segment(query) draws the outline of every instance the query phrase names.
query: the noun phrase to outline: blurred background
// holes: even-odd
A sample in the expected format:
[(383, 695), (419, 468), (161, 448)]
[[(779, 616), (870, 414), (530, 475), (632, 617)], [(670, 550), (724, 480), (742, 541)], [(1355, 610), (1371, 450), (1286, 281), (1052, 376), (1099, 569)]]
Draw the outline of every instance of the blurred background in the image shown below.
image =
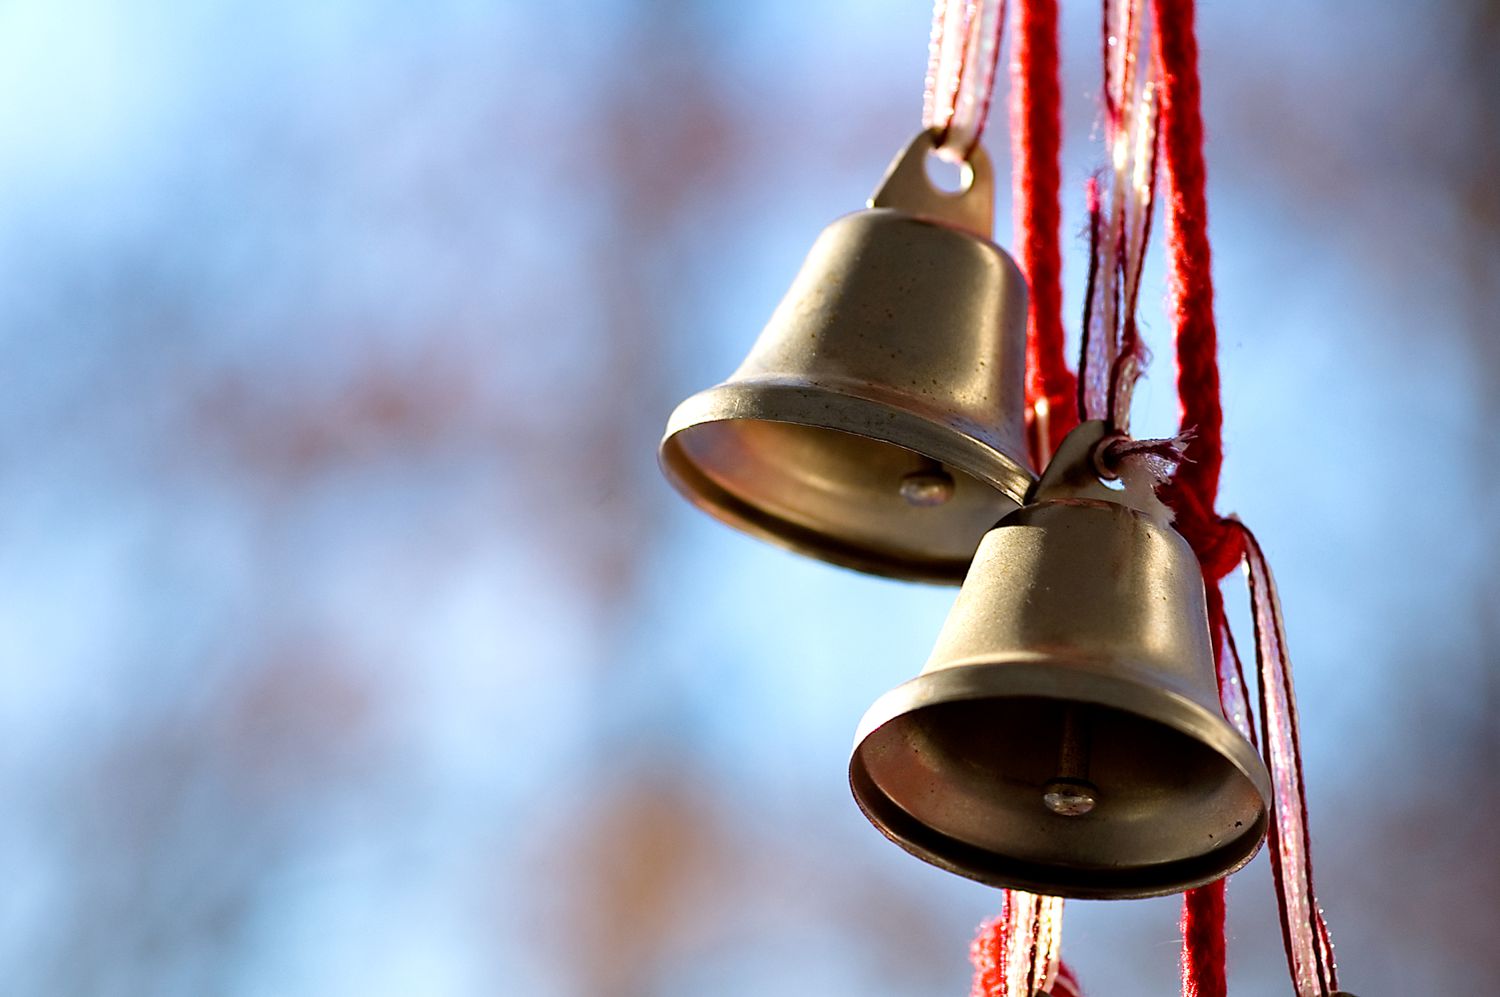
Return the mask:
[[(134, 3), (27, 0), (0, 5), (0, 909), (0, 993), (23, 995), (494, 995), (623, 997), (967, 994), (967, 943), (999, 894), (911, 860), (867, 826), (849, 797), (844, 769), (856, 721), (876, 695), (916, 673), (954, 593), (874, 580), (783, 554), (713, 523), (673, 495), (655, 470), (654, 446), (672, 404), (735, 367), (824, 223), (859, 206), (918, 124), (930, 6), (925, 0), (495, 4), (468, 0)], [(1199, 10), (1228, 447), (1223, 503), (1256, 528), (1279, 574), (1297, 670), (1317, 871), (1346, 986), (1362, 996), (1481, 991), (1500, 976), (1500, 723), (1500, 465), (1491, 428), (1500, 412), (1500, 59), (1500, 9), (1485, 0), (1403, 5), (1218, 2)], [(1177, 900), (1068, 904), (1063, 952), (1096, 997), (1177, 993)], [(1064, 3), (1066, 296), (1075, 333), (1083, 283), (1082, 182), (1101, 163), (1097, 3)], [(1264, 854), (1230, 886), (1231, 988), (1246, 995), (1289, 992)], [(1140, 390), (1139, 432), (1169, 432), (1175, 419), (1158, 243), (1142, 314), (1159, 359)], [(1003, 111), (987, 141), (1002, 171), (1010, 164)], [(1009, 241), (1010, 199), (1002, 189), (996, 238)]]

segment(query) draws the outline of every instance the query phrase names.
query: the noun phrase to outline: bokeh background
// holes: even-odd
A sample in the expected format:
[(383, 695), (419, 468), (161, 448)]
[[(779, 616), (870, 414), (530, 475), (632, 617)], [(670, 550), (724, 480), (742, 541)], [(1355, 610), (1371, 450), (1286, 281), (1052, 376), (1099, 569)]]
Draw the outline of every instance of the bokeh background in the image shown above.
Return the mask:
[[(968, 939), (999, 896), (907, 858), (863, 822), (846, 791), (845, 758), (857, 719), (877, 694), (916, 673), (953, 593), (878, 581), (800, 560), (730, 532), (678, 501), (656, 473), (653, 446), (672, 404), (735, 366), (823, 224), (858, 206), (917, 125), (930, 8), (925, 0), (523, 3), (341, 0), (177, 3), (20, 0), (0, 7), (0, 993), (22, 995), (491, 995), (623, 997), (966, 994)], [(1347, 986), (1363, 996), (1485, 992), (1500, 976), (1500, 678), (1500, 453), (1493, 430), (1500, 412), (1500, 11), (1486, 0), (1390, 5), (1211, 2), (1199, 11), (1228, 442), (1224, 502), (1260, 533), (1281, 581), (1299, 684), (1319, 882)], [(1093, 996), (1176, 993), (1177, 901), (1068, 904), (1064, 950)], [(1082, 311), (1082, 181), (1100, 163), (1096, 3), (1064, 3), (1068, 315)], [(1230, 886), (1231, 982), (1236, 994), (1288, 993), (1264, 855)], [(1159, 359), (1142, 388), (1138, 430), (1170, 431), (1174, 408), (1159, 262), (1146, 276), (1143, 318)], [(1010, 163), (1003, 113), (988, 138), (1001, 170)]]

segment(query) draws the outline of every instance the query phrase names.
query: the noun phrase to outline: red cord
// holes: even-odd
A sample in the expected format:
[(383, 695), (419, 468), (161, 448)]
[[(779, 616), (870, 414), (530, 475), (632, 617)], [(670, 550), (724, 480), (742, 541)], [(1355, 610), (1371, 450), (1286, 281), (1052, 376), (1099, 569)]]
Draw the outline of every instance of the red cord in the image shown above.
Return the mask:
[[(1152, 0), (1156, 28), (1155, 45), (1161, 71), (1161, 155), (1167, 195), (1167, 236), (1171, 318), (1175, 336), (1181, 429), (1193, 431), (1183, 462), (1162, 494), (1176, 514), (1176, 526), (1198, 555), (1216, 612), (1215, 630), (1222, 633), (1223, 611), (1217, 584), (1240, 562), (1241, 548), (1237, 532), (1224, 526), (1214, 511), (1222, 462), (1222, 416), (1207, 218), (1201, 98), (1193, 0)], [(1223, 881), (1188, 892), (1184, 899), (1182, 972), (1185, 997), (1223, 997), (1227, 994)], [(1223, 641), (1215, 640), (1217, 654)]]
[[(1225, 880), (1221, 880), (1187, 892), (1184, 896), (1181, 923), (1183, 942), (1181, 965), (1183, 997), (1227, 997), (1227, 953), (1225, 933)], [(1223, 656), (1232, 642), (1219, 585), (1219, 576), (1209, 577), (1210, 569), (1205, 563), (1203, 567), (1216, 674), (1220, 677), (1221, 695), (1223, 699)]]
[(1028, 325), (1026, 391), (1028, 419), (1034, 416), (1038, 401), (1047, 400), (1049, 436), (1045, 449), (1049, 454), (1078, 421), (1074, 405), (1075, 379), (1067, 364), (1062, 313), (1060, 230), (1060, 170), (1061, 126), (1058, 69), (1058, 13), (1056, 0), (1022, 0), (1017, 6), (1013, 56), (1011, 126), (1014, 164), (1013, 179), (1015, 240), (1030, 292), (1030, 320)]
[(1177, 526), (1202, 558), (1207, 574), (1215, 583), (1238, 564), (1238, 545), (1213, 511), (1222, 462), (1222, 416), (1207, 218), (1200, 86), (1193, 0), (1153, 0), (1156, 28), (1155, 41), (1162, 74), (1161, 149), (1167, 192), (1167, 221), (1171, 312), (1176, 344), (1181, 427), (1195, 432), (1183, 464), (1167, 487), (1165, 496), (1178, 515)]
[(1225, 913), (1225, 887), (1223, 880), (1190, 891), (1185, 895), (1180, 927), (1185, 941), (1182, 971), (1183, 997), (1223, 997), (1227, 990), (1224, 925)]
[(1082, 997), (1081, 987), (1071, 969), (1066, 964), (1060, 963), (1057, 976), (1052, 985), (1052, 997)]
[(1009, 910), (1010, 898), (1007, 890), (1003, 895), (1001, 915), (981, 925), (978, 933), (971, 944), (970, 956), (974, 971), (970, 997), (1007, 997), (1006, 972), (1007, 966)]

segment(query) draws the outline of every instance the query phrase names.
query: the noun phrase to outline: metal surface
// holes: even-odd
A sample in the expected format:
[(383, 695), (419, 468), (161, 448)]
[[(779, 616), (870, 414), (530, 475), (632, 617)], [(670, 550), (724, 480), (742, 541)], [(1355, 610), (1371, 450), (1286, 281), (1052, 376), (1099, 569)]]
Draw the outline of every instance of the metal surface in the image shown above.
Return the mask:
[(867, 572), (907, 579), (958, 584), (985, 532), (1020, 503), (1034, 479), (1026, 464), (1024, 426), (1025, 284), (1014, 262), (989, 240), (994, 181), (988, 158), (976, 149), (966, 191), (951, 196), (933, 188), (925, 172), (933, 137), (923, 132), (895, 161), (868, 209), (838, 219), (821, 234), (790, 289), (741, 367), (725, 382), (689, 398), (671, 415), (659, 454), (666, 477), (695, 505), (743, 531), (813, 557)]
[[(1103, 436), (1102, 425), (1089, 422), (1065, 442), (1029, 504), (987, 535), (930, 659), (920, 675), (880, 698), (861, 722), (850, 767), (851, 786), (862, 810), (881, 831), (913, 854), (948, 870), (989, 884), (1067, 897), (1124, 898), (1174, 893), (1219, 878), (1246, 863), (1258, 849), (1267, 827), (1271, 782), (1254, 749), (1225, 721), (1219, 705), (1201, 573), (1189, 545), (1161, 520), (1130, 506), (1152, 507), (1153, 497), (1114, 492), (1093, 476), (1089, 454)], [(1063, 815), (1050, 810), (1043, 799), (1050, 782), (1083, 772), (1096, 797), (1088, 812)], [(1070, 713), (1076, 733), (1065, 736)]]

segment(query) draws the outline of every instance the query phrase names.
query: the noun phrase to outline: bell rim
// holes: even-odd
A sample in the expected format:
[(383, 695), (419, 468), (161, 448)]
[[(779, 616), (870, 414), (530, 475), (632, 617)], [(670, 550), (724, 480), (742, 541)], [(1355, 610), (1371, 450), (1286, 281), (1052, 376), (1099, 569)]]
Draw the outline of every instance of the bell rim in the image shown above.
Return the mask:
[[(1270, 776), (1255, 750), (1222, 716), (1181, 693), (1120, 677), (1117, 664), (1108, 672), (1081, 662), (1062, 663), (1038, 658), (981, 656), (919, 675), (886, 693), (871, 706), (859, 724), (849, 764), (850, 789), (863, 815), (886, 837), (912, 855), (949, 872), (989, 885), (1078, 899), (1138, 899), (1175, 894), (1222, 879), (1247, 865), (1262, 849), (1270, 822), (1272, 795)], [(1034, 697), (1096, 704), (1129, 712), (1193, 736), (1220, 755), (1255, 791), (1261, 804), (1257, 817), (1241, 834), (1207, 853), (1129, 870), (1096, 869), (1080, 873), (1080, 882), (1068, 883), (1036, 874), (1046, 866), (1005, 856), (934, 829), (918, 820), (875, 784), (861, 752), (871, 735), (901, 715), (943, 703), (999, 697)], [(1100, 695), (1106, 687), (1127, 694), (1124, 700)], [(1004, 678), (1003, 686), (991, 677)]]
[[(860, 436), (937, 460), (991, 487), (998, 495), (995, 523), (1019, 509), (1036, 475), (999, 449), (967, 431), (897, 406), (892, 400), (868, 397), (844, 385), (836, 388), (802, 379), (757, 377), (725, 382), (691, 396), (673, 410), (658, 449), (658, 464), (670, 484), (687, 500), (716, 519), (775, 546), (839, 566), (886, 578), (955, 586), (962, 583), (974, 558), (923, 558), (902, 554), (883, 554), (868, 546), (844, 542), (785, 518), (770, 514), (713, 481), (682, 449), (680, 436), (694, 428), (720, 422), (743, 420), (784, 423)], [(849, 430), (850, 418), (864, 416), (869, 433)], [(913, 441), (924, 445), (921, 451), (909, 445)], [(975, 551), (986, 533), (975, 539)]]
[[(915, 858), (944, 871), (998, 889), (1019, 889), (1038, 894), (1081, 900), (1135, 900), (1179, 894), (1224, 879), (1248, 865), (1263, 849), (1270, 821), (1269, 813), (1265, 808), (1247, 832), (1208, 853), (1131, 872), (1140, 873), (1140, 880), (1132, 880), (1118, 871), (1102, 870), (1080, 871), (1078, 880), (1067, 882), (1044, 874), (1045, 865), (1007, 858), (924, 825), (879, 791), (866, 771), (851, 762), (849, 778), (855, 800), (864, 816), (884, 837)], [(1159, 877), (1163, 870), (1173, 873), (1165, 881)], [(1225, 855), (1234, 856), (1228, 863), (1220, 859)]]

